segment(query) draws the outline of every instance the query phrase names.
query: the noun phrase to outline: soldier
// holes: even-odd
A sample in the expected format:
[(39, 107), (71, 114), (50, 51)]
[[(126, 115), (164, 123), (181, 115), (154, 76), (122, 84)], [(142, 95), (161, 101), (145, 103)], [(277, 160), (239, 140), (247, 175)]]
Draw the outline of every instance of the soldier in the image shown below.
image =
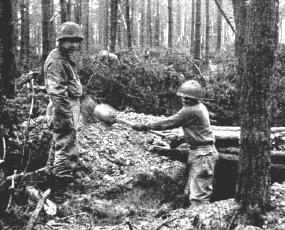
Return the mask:
[(212, 183), (215, 165), (218, 159), (218, 153), (214, 145), (215, 140), (211, 129), (208, 109), (198, 100), (204, 98), (204, 90), (198, 82), (193, 80), (190, 80), (183, 83), (178, 90), (177, 95), (181, 97), (183, 105), (183, 108), (174, 115), (164, 119), (154, 122), (150, 122), (145, 124), (139, 123), (133, 126), (133, 129), (140, 131), (151, 129), (156, 130), (164, 130), (182, 127), (185, 139), (189, 146), (189, 154), (188, 158), (189, 172), (189, 176), (187, 185), (184, 192), (189, 196), (189, 198), (191, 205), (196, 205), (208, 203), (212, 192)]
[(76, 134), (78, 121), (80, 113), (80, 98), (82, 95), (82, 86), (78, 75), (76, 66), (73, 57), (74, 52), (78, 49), (79, 43), (83, 41), (84, 37), (80, 28), (76, 23), (70, 22), (66, 22), (61, 25), (56, 40), (58, 41), (58, 45), (55, 49), (51, 51), (45, 62), (44, 71), (45, 84), (50, 100), (47, 110), (47, 115), (50, 126), (53, 132), (53, 137), (49, 155), (46, 167), (46, 173), (52, 177), (52, 180), (56, 188), (61, 191), (65, 191), (73, 179), (78, 160), (79, 149), (78, 148)]

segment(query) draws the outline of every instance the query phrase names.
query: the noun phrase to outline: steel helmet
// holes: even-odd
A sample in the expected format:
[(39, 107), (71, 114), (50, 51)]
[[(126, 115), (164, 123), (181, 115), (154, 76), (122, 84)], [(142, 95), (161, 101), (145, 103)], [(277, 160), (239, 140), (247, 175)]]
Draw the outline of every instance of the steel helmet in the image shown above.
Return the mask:
[(197, 81), (193, 80), (189, 80), (185, 82), (178, 88), (177, 95), (181, 97), (184, 97), (198, 99), (202, 99), (204, 96), (204, 90), (200, 84)]
[(58, 33), (57, 36), (56, 40), (58, 41), (65, 38), (76, 38), (80, 41), (83, 41), (84, 39), (84, 37), (82, 33), (81, 29), (78, 24), (77, 24), (73, 22), (66, 22), (61, 25)]

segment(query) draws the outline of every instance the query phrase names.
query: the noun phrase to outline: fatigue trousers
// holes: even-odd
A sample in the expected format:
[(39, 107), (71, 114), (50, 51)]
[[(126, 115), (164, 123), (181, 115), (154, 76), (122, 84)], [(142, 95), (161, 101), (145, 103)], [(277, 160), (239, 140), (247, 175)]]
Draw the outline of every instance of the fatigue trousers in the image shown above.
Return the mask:
[[(80, 113), (80, 99), (69, 99), (73, 116), (70, 118), (73, 125), (73, 129), (71, 130), (54, 131), (53, 134), (52, 142), (47, 163), (47, 167), (53, 175), (57, 177), (68, 178), (72, 179), (74, 171), (77, 165), (79, 152), (76, 135), (78, 122)], [(47, 110), (47, 116), (48, 122), (52, 122), (55, 116), (53, 106), (51, 100)]]
[(207, 147), (199, 148), (195, 150), (189, 150), (188, 162), (189, 168), (189, 175), (187, 184), (185, 190), (185, 194), (189, 196), (189, 198), (191, 205), (197, 205), (201, 204), (208, 203), (212, 193), (213, 189), (213, 184), (212, 186), (215, 165), (218, 159), (218, 152), (214, 146), (209, 146)]

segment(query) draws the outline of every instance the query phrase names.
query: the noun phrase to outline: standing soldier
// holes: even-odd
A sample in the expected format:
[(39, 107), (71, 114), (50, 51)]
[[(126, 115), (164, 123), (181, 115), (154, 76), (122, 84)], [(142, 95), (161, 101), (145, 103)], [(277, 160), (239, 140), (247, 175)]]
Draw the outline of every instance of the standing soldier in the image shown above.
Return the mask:
[(82, 86), (78, 75), (76, 66), (73, 57), (74, 52), (78, 49), (79, 45), (84, 39), (79, 25), (72, 22), (66, 22), (61, 25), (57, 37), (58, 46), (55, 49), (51, 51), (45, 62), (44, 69), (45, 86), (50, 97), (50, 102), (47, 109), (47, 116), (50, 121), (50, 127), (53, 132), (53, 137), (49, 155), (46, 167), (46, 173), (51, 176), (53, 184), (59, 191), (65, 191), (73, 179), (78, 160), (79, 149), (77, 143), (76, 135), (77, 125), (80, 113), (80, 98), (82, 95)]
[(198, 100), (204, 98), (204, 90), (198, 82), (193, 80), (188, 81), (184, 82), (178, 90), (177, 95), (181, 97), (183, 105), (183, 108), (174, 115), (159, 121), (147, 123), (146, 124), (140, 123), (133, 126), (134, 129), (140, 131), (151, 129), (156, 130), (164, 130), (182, 127), (186, 141), (189, 146), (189, 154), (188, 158), (189, 172), (189, 176), (187, 185), (184, 192), (187, 194), (192, 205), (196, 205), (208, 203), (213, 190), (212, 183), (215, 165), (218, 159), (218, 153), (214, 145), (215, 140), (210, 125), (209, 114), (207, 108)]

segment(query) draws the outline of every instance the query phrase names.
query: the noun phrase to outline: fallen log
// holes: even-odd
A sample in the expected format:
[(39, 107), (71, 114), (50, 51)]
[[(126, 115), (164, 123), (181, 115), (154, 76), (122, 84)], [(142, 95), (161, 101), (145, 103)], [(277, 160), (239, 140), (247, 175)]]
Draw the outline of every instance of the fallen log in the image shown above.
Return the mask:
[(26, 230), (32, 230), (34, 227), (38, 218), (39, 214), (42, 209), (44, 205), (45, 201), (49, 195), (51, 191), (52, 190), (48, 189), (41, 195), (43, 196), (39, 197), (37, 205), (35, 210), (30, 218), (26, 228)]
[[(215, 168), (215, 173), (213, 183), (213, 194), (211, 200), (214, 201), (225, 199), (233, 198), (235, 194), (235, 188), (238, 175), (238, 159), (239, 161), (238, 153), (235, 151), (239, 148), (232, 148), (228, 149), (228, 153), (220, 152), (218, 148), (219, 154), (219, 160)], [(281, 183), (285, 181), (285, 151), (271, 151), (271, 157), (272, 161), (271, 168), (271, 180), (272, 184), (275, 182)], [(154, 146), (152, 152), (159, 155), (168, 157), (173, 160), (177, 160), (181, 162), (186, 164), (188, 159), (188, 149), (175, 149), (163, 148), (158, 146)]]
[[(153, 153), (155, 153), (162, 156), (166, 156), (186, 163), (187, 161), (188, 155), (188, 151), (187, 149), (177, 148), (175, 149), (165, 148), (158, 146), (154, 146), (153, 149)], [(239, 157), (238, 158), (239, 152), (239, 148), (231, 147), (227, 148), (216, 148), (219, 153), (220, 160), (221, 159), (238, 161)], [(284, 169), (285, 167), (285, 151), (271, 151), (271, 160), (272, 164), (280, 164), (280, 165), (284, 164)]]

